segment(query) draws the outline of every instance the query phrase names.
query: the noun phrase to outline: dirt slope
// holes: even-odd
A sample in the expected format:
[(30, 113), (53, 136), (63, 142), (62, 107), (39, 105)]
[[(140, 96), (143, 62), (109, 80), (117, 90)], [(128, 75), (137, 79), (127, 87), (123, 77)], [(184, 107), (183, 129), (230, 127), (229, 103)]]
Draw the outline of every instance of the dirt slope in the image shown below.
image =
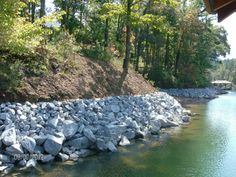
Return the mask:
[(98, 98), (115, 95), (131, 95), (151, 93), (157, 90), (140, 75), (131, 69), (127, 74), (122, 72), (122, 69), (117, 67), (112, 64), (104, 62), (91, 60), (87, 58), (79, 56), (76, 56), (74, 60), (79, 67), (77, 69), (73, 69), (68, 72), (63, 74), (59, 72), (43, 77), (37, 77), (25, 78), (21, 89), (17, 93), (14, 97), (9, 97), (9, 95), (2, 99), (5, 101), (9, 99), (16, 101), (38, 101), (59, 100), (79, 98)]

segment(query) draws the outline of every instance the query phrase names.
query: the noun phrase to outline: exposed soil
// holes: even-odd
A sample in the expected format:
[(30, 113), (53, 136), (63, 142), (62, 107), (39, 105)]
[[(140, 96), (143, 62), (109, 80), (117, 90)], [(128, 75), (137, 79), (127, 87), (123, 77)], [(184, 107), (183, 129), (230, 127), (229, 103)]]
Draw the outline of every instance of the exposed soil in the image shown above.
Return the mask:
[(74, 59), (74, 63), (79, 67), (75, 67), (66, 72), (57, 72), (53, 74), (52, 73), (43, 77), (33, 77), (23, 78), (23, 82), (22, 87), (18, 89), (17, 93), (11, 94), (2, 94), (1, 101), (33, 101), (31, 102), (39, 101), (60, 100), (80, 98), (100, 98), (109, 96), (120, 95), (133, 95), (151, 93), (157, 90), (139, 74), (130, 69), (127, 74), (120, 68), (110, 63), (93, 60), (77, 55)]

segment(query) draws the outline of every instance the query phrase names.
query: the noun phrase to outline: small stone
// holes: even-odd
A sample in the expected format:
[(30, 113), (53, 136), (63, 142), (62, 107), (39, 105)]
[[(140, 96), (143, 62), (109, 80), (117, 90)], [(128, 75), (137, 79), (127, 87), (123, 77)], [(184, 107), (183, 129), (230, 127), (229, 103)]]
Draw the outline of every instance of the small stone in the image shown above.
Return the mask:
[(5, 120), (10, 118), (10, 117), (9, 113), (1, 113), (0, 116), (0, 120)]
[(0, 172), (2, 172), (9, 167), (6, 165), (2, 165), (4, 166), (0, 166)]
[(56, 128), (59, 120), (58, 118), (54, 118), (48, 121), (48, 125), (53, 128)]
[(115, 113), (121, 112), (120, 111), (120, 107), (117, 105), (111, 105), (111, 111)]
[(21, 159), (23, 160), (19, 161), (18, 165), (22, 167), (26, 166), (27, 161), (25, 159)]
[(37, 159), (29, 159), (31, 160), (27, 161), (26, 166), (28, 168), (32, 167), (35, 168), (37, 163), (36, 160)]
[(67, 154), (59, 153), (58, 156), (61, 160), (63, 162), (68, 160), (69, 158), (69, 156)]
[(90, 141), (95, 142), (96, 142), (96, 138), (92, 131), (88, 128), (84, 128), (83, 133)]
[(128, 140), (126, 136), (122, 136), (122, 137), (119, 143), (120, 146), (125, 146), (130, 145), (130, 141)]
[(41, 159), (42, 164), (43, 163), (47, 163), (52, 161), (56, 158), (50, 154), (46, 155), (43, 155)]
[(73, 153), (69, 155), (69, 159), (73, 161), (78, 161), (79, 156), (75, 153)]
[(84, 128), (85, 128), (85, 125), (83, 124), (79, 127), (78, 132), (81, 133), (82, 133)]
[(183, 116), (182, 119), (183, 122), (189, 122), (190, 117), (187, 115), (185, 116)]
[(9, 163), (10, 161), (10, 157), (8, 155), (0, 154), (0, 161), (4, 163)]

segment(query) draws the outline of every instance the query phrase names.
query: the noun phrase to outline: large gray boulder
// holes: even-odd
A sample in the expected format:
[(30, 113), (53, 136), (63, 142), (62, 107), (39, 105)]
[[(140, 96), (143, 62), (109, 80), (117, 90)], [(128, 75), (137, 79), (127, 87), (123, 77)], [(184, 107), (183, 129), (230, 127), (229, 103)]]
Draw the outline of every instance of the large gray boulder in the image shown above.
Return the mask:
[(95, 142), (96, 142), (96, 138), (92, 131), (88, 128), (84, 128), (83, 133), (90, 141)]
[(27, 136), (23, 137), (24, 138), (20, 141), (20, 145), (21, 144), (23, 148), (25, 148), (28, 152), (33, 153), (36, 146), (36, 142), (35, 139), (34, 139), (30, 137)]
[(44, 144), (44, 148), (46, 152), (50, 154), (55, 156), (59, 153), (62, 148), (63, 140), (65, 140), (61, 137), (58, 137), (51, 135), (50, 134)]
[(85, 149), (90, 147), (92, 143), (90, 141), (87, 137), (80, 137), (69, 141), (68, 142), (67, 144), (71, 146), (76, 148), (77, 149)]
[(12, 145), (16, 143), (16, 132), (15, 127), (13, 127), (8, 129), (7, 129), (2, 133), (1, 138), (3, 143), (7, 146), (8, 146)]
[(75, 135), (78, 130), (78, 124), (75, 122), (71, 120), (66, 120), (63, 122), (62, 131), (63, 133), (66, 138), (66, 139), (70, 139), (71, 138)]
[(21, 144), (14, 144), (6, 148), (6, 153), (12, 156), (19, 154), (24, 154), (23, 148), (22, 148)]

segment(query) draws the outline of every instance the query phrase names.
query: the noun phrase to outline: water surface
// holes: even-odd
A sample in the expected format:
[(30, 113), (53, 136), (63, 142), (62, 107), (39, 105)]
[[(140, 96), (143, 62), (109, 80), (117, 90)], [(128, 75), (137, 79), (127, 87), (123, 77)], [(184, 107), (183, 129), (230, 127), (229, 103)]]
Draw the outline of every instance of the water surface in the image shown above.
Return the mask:
[(212, 100), (206, 104), (195, 105), (191, 105), (191, 110), (199, 114), (193, 119), (189, 125), (178, 128), (165, 133), (161, 136), (160, 141), (139, 141), (126, 148), (120, 148), (118, 153), (102, 153), (98, 155), (84, 159), (83, 161), (76, 163), (69, 162), (64, 164), (60, 163), (55, 163), (38, 167), (36, 170), (29, 170), (22, 172), (17, 171), (10, 175), (18, 176), (63, 177), (139, 177), (232, 177), (236, 176), (236, 92), (230, 92), (229, 94), (223, 95), (216, 99)]

